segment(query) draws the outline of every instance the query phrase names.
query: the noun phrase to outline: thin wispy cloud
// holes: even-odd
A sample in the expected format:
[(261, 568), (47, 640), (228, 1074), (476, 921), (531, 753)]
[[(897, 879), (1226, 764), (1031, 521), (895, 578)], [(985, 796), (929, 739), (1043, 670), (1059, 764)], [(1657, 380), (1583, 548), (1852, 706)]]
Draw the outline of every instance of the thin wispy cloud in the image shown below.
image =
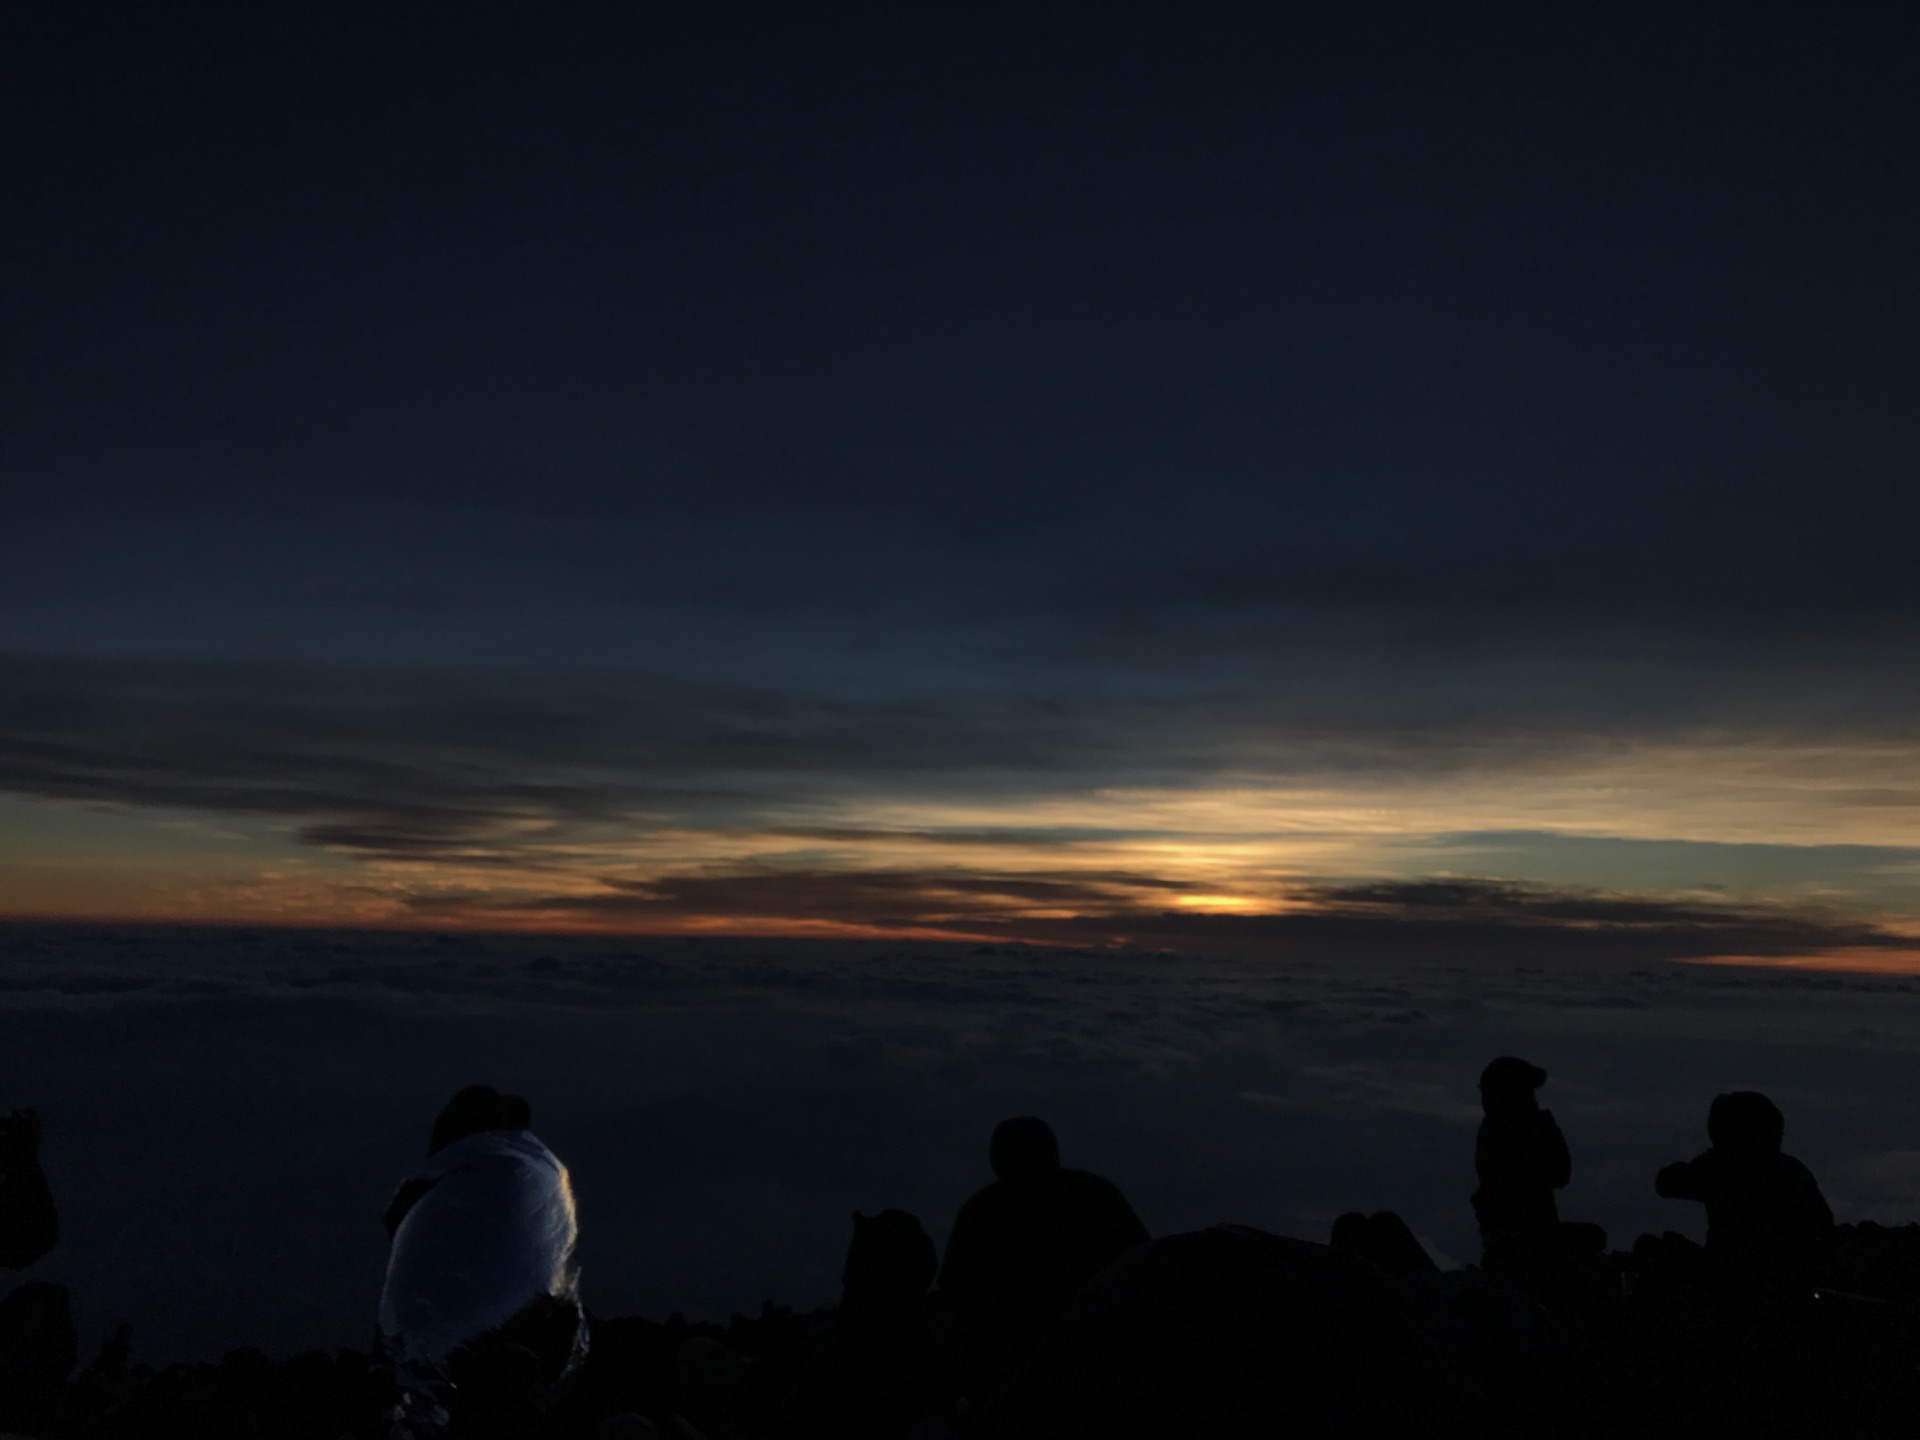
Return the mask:
[[(1350, 695), (1351, 729), (1272, 697), (1264, 726), (1247, 694), (1217, 708), (1108, 691), (1096, 703), (1062, 696), (1034, 721), (1002, 693), (941, 707), (909, 688), (857, 697), (783, 685), (701, 684), (685, 676), (547, 673), (536, 691), (502, 676), (425, 677), (371, 668), (58, 662), (12, 657), (0, 713), (0, 788), (42, 802), (126, 815), (228, 816), (278, 840), (251, 876), (226, 872), (162, 909), (171, 918), (218, 918), (221, 909), (324, 921), (331, 909), (364, 922), (985, 933), (1074, 922), (1115, 935), (1170, 915), (1269, 915), (1306, 909), (1355, 911), (1369, 882), (1504, 880), (1608, 891), (1666, 908), (1695, 895), (1896, 924), (1917, 913), (1910, 825), (1920, 810), (1920, 746), (1896, 732), (1598, 731), (1567, 716), (1533, 725), (1393, 722)], [(1532, 924), (1591, 921), (1533, 905)], [(1466, 919), (1484, 919), (1496, 891), (1474, 892)], [(111, 879), (94, 903), (112, 909)]]
[[(1694, 895), (1901, 926), (1920, 911), (1908, 865), (1920, 807), (1920, 652), (1911, 189), (1910, 23), (1870, 6), (1714, 19), (1732, 39), (1695, 73), (1646, 72), (1625, 114), (1614, 77), (1699, 36), (1667, 13), (1512, 21), (1393, 5), (1139, 29), (935, 15), (680, 30), (622, 10), (564, 26), (476, 19), (457, 57), (433, 28), (393, 21), (374, 77), (350, 25), (232, 28), (199, 14), (30, 27), (0, 51), (18, 135), (5, 160), (17, 226), (2, 235), (0, 522), (0, 910), (407, 921), (435, 908), (672, 923), (938, 924), (1152, 910), (1265, 916), (1328, 903), (1324, 887), (1416, 879), (1512, 881), (1685, 904)], [(1419, 65), (1380, 37), (1419, 34)]]

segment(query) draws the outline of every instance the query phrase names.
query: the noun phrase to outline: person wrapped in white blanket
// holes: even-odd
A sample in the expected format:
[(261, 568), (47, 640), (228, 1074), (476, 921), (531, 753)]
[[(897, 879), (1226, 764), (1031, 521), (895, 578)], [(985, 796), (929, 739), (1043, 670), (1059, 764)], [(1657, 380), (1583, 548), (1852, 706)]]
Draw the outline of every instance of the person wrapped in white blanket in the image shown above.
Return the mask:
[(401, 1392), (391, 1418), (393, 1440), (418, 1440), (484, 1429), (489, 1433), (510, 1431), (516, 1412), (532, 1420), (559, 1395), (585, 1358), (587, 1331), (573, 1255), (579, 1228), (567, 1169), (531, 1131), (531, 1108), (524, 1099), (477, 1084), (456, 1094), (434, 1122), (427, 1162), (397, 1188), (384, 1216), (392, 1244), (379, 1310), (380, 1341)]

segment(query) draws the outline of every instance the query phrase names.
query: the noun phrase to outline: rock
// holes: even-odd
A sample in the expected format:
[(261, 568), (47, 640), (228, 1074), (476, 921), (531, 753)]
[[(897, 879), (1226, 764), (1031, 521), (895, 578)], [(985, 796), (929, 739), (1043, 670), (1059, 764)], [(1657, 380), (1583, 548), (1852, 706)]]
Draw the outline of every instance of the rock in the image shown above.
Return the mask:
[(1151, 1242), (1130, 1251), (1079, 1294), (1006, 1389), (986, 1408), (981, 1429), (998, 1440), (1158, 1440), (1162, 1437), (1376, 1436), (1410, 1431), (1428, 1393), (1427, 1373), (1397, 1292), (1376, 1267), (1328, 1247), (1239, 1227), (1219, 1227)]

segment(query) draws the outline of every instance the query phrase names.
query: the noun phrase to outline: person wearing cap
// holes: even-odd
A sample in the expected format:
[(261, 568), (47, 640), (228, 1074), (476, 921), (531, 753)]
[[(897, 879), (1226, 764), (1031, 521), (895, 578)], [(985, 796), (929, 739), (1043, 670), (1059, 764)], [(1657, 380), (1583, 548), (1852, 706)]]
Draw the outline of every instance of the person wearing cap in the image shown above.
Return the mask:
[(1605, 1232), (1596, 1226), (1561, 1222), (1555, 1192), (1570, 1183), (1571, 1159), (1567, 1142), (1551, 1111), (1539, 1107), (1536, 1093), (1547, 1080), (1547, 1071), (1516, 1056), (1500, 1056), (1484, 1067), (1479, 1083), (1484, 1116), (1476, 1138), (1475, 1165), (1479, 1186), (1471, 1198), (1484, 1247), (1483, 1267), (1517, 1281), (1564, 1290), (1568, 1260), (1592, 1260), (1605, 1248)]

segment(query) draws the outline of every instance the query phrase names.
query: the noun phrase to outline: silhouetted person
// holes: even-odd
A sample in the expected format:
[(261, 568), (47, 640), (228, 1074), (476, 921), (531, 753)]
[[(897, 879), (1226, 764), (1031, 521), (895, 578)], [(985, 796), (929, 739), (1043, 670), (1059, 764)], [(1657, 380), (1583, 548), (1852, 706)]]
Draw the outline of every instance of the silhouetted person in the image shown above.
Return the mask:
[(1400, 1216), (1395, 1212), (1383, 1211), (1368, 1215), (1358, 1212), (1349, 1212), (1338, 1217), (1333, 1224), (1330, 1239), (1331, 1247), (1363, 1258), (1388, 1274), (1397, 1277), (1418, 1274), (1438, 1274), (1439, 1267)]
[[(503, 1094), (489, 1085), (473, 1085), (458, 1092), (437, 1115), (430, 1133), (428, 1155), (436, 1156), (447, 1147), (474, 1134), (495, 1130), (529, 1130), (531, 1126), (531, 1107), (523, 1097)], [(383, 1215), (383, 1222), (390, 1239), (411, 1207), (437, 1182), (438, 1174), (425, 1174), (408, 1178), (397, 1187)]]
[(1476, 1136), (1475, 1167), (1479, 1186), (1471, 1199), (1484, 1244), (1491, 1253), (1515, 1235), (1530, 1235), (1556, 1227), (1559, 1219), (1554, 1191), (1570, 1183), (1571, 1157), (1564, 1137), (1551, 1112), (1540, 1107), (1535, 1094), (1548, 1078), (1544, 1070), (1516, 1057), (1502, 1056), (1487, 1065), (1479, 1082), (1484, 1118)]
[[(30, 1281), (13, 1289), (0, 1303), (0, 1429), (35, 1425), (42, 1408), (55, 1400), (76, 1360), (76, 1337), (67, 1288), (43, 1281)], [(58, 1243), (58, 1216), (40, 1160), (41, 1126), (37, 1113), (20, 1109), (0, 1117), (0, 1266), (17, 1271), (34, 1264)]]
[(844, 1263), (841, 1311), (848, 1316), (886, 1320), (921, 1310), (938, 1274), (938, 1257), (933, 1242), (915, 1215), (891, 1208), (871, 1217), (857, 1213), (853, 1217), (855, 1232)]
[(1737, 1281), (1805, 1277), (1834, 1227), (1833, 1215), (1811, 1171), (1799, 1160), (1782, 1152), (1785, 1118), (1771, 1100), (1757, 1092), (1731, 1092), (1716, 1096), (1709, 1110), (1708, 1131), (1711, 1147), (1692, 1161), (1672, 1163), (1659, 1170), (1654, 1186), (1661, 1197), (1703, 1202), (1707, 1212), (1707, 1255), (1713, 1269), (1726, 1279)]
[(1554, 1192), (1570, 1183), (1571, 1157), (1565, 1138), (1551, 1112), (1540, 1107), (1535, 1094), (1548, 1078), (1543, 1069), (1515, 1056), (1500, 1056), (1485, 1066), (1479, 1084), (1484, 1117), (1476, 1138), (1475, 1165), (1479, 1186), (1471, 1198), (1483, 1243), (1485, 1268), (1533, 1289), (1563, 1293), (1577, 1286), (1569, 1270), (1569, 1261), (1596, 1260), (1605, 1247), (1605, 1232), (1595, 1225), (1562, 1223)]
[(21, 1271), (49, 1252), (59, 1241), (58, 1215), (39, 1158), (42, 1131), (37, 1113), (18, 1109), (0, 1118), (0, 1266)]
[(916, 1217), (900, 1210), (887, 1210), (871, 1217), (855, 1213), (854, 1236), (846, 1256), (841, 1300), (829, 1330), (804, 1365), (773, 1432), (783, 1440), (896, 1440), (943, 1397), (950, 1374), (930, 1325), (928, 1294), (939, 1268), (935, 1247)]
[(392, 1419), (395, 1440), (443, 1434), (507, 1434), (516, 1415), (535, 1415), (582, 1359), (585, 1330), (573, 1258), (578, 1226), (566, 1167), (530, 1132), (531, 1112), (526, 1100), (475, 1085), (456, 1094), (433, 1123), (427, 1163), (398, 1188), (383, 1217), (393, 1243), (379, 1308), (379, 1332), (404, 1393)]
[(969, 1364), (971, 1396), (978, 1401), (1003, 1382), (1076, 1293), (1123, 1253), (1150, 1236), (1117, 1187), (1096, 1174), (1062, 1167), (1054, 1132), (1041, 1119), (1021, 1116), (998, 1125), (990, 1143), (990, 1160), (996, 1179), (968, 1200), (955, 1219), (939, 1275), (940, 1293), (952, 1307)]

